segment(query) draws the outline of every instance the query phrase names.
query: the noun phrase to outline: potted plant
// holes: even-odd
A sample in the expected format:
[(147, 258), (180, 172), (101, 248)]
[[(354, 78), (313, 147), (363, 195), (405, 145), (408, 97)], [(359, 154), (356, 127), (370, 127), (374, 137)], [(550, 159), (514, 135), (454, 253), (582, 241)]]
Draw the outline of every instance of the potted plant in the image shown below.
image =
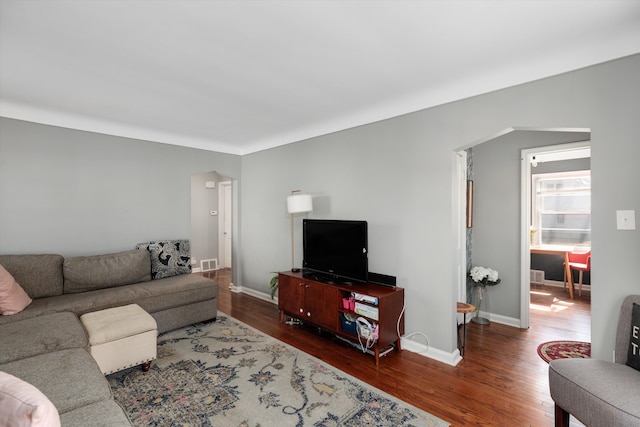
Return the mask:
[(472, 304), (476, 307), (475, 316), (471, 319), (474, 323), (483, 324), (488, 324), (490, 323), (488, 319), (480, 316), (481, 311), (487, 313), (489, 312), (488, 305), (487, 287), (499, 284), (501, 280), (497, 271), (490, 268), (479, 266), (475, 266), (469, 271), (469, 276), (473, 282), (474, 285), (472, 299)]
[(271, 299), (274, 299), (278, 288), (278, 274), (274, 272), (274, 276), (270, 280), (269, 284)]

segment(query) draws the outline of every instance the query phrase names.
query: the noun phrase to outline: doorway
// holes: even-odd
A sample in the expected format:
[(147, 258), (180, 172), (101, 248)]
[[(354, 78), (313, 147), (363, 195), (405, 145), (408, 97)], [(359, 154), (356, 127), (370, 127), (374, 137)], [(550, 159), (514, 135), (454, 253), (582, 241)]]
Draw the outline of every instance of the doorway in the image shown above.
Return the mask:
[[(590, 140), (579, 142), (525, 149), (521, 153), (521, 315), (521, 328), (530, 328), (531, 300), (533, 296), (543, 298), (555, 292), (531, 292), (532, 274), (544, 271), (536, 269), (532, 273), (531, 264), (532, 256), (554, 258), (560, 272), (564, 271), (564, 261), (561, 255), (531, 255), (532, 244), (536, 247), (548, 246), (548, 249), (574, 246), (584, 243), (584, 237), (576, 239), (573, 235), (580, 235), (586, 226), (590, 236), (590, 222), (581, 228), (574, 226), (561, 228), (553, 219), (558, 218), (565, 222), (572, 215), (559, 208), (552, 210), (543, 206), (545, 199), (557, 202), (561, 199), (567, 201), (572, 198), (571, 203), (575, 209), (579, 196), (575, 189), (570, 191), (557, 189), (545, 193), (534, 182), (547, 182), (552, 186), (557, 186), (559, 182), (576, 179), (580, 176), (590, 176)], [(560, 310), (572, 305), (570, 301), (554, 306), (555, 297), (550, 296), (549, 310)], [(585, 215), (585, 211), (576, 210), (574, 216), (590, 217), (590, 203), (587, 203), (589, 215)], [(564, 284), (565, 274), (559, 273), (563, 276), (555, 277), (555, 282)], [(542, 261), (537, 258), (536, 263), (540, 266)], [(542, 280), (544, 286), (549, 283), (545, 280)], [(590, 183), (588, 197), (590, 202)], [(587, 243), (590, 249), (590, 237)], [(543, 163), (545, 167), (538, 167)], [(545, 308), (544, 303), (540, 308)]]
[[(547, 151), (559, 144), (565, 150), (572, 143), (590, 140), (590, 128), (507, 128), (459, 149), (468, 151), (467, 176), (459, 172), (459, 165), (455, 160), (452, 164), (452, 169), (455, 206), (459, 218), (466, 205), (466, 192), (461, 190), (466, 179), (473, 180), (474, 195), (473, 208), (473, 223), (470, 229), (466, 229), (465, 223), (456, 218), (458, 232), (453, 236), (457, 247), (461, 235), (467, 234), (467, 252), (459, 251), (455, 256), (455, 262), (452, 266), (456, 279), (452, 284), (453, 295), (464, 297), (459, 285), (465, 280), (458, 266), (465, 265), (465, 254), (468, 265), (482, 265), (496, 269), (505, 285), (498, 287), (491, 295), (494, 312), (488, 313), (490, 320), (507, 325), (522, 328), (529, 328), (529, 286), (530, 280), (529, 237), (530, 211), (523, 194), (530, 194), (527, 187), (527, 175), (523, 175), (522, 168), (517, 159), (522, 157), (522, 150), (532, 149), (539, 150), (542, 146)], [(525, 169), (528, 175), (531, 169)]]
[(205, 173), (198, 174), (191, 177), (191, 246), (192, 268), (194, 272), (202, 272), (213, 271), (226, 268), (233, 270), (234, 220), (233, 197), (233, 181), (228, 177), (213, 171)]

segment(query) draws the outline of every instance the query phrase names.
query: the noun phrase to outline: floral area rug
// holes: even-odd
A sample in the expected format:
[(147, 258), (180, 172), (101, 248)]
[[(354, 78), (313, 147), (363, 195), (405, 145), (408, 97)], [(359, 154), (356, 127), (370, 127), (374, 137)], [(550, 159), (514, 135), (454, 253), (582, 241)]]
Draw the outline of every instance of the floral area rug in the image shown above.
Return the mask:
[(421, 410), (382, 392), (310, 356), (219, 312), (217, 321), (198, 324), (161, 335), (158, 341), (158, 358), (146, 373), (137, 368), (132, 368), (107, 376), (116, 400), (124, 409), (135, 426), (235, 426), (241, 427), (292, 426), (448, 426), (449, 424)]
[(575, 341), (549, 341), (551, 342), (546, 342), (539, 345), (537, 351), (539, 355), (544, 361), (548, 363), (552, 360), (563, 358), (590, 358), (591, 348), (590, 343)]

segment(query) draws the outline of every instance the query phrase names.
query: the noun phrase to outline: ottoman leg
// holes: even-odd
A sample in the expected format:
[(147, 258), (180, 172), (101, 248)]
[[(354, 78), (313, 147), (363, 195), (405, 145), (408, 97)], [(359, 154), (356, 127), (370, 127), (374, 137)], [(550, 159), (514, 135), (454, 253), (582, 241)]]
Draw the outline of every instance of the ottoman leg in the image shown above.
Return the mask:
[(147, 361), (149, 362), (146, 362), (141, 365), (140, 365), (143, 371), (145, 372), (149, 371), (151, 365), (151, 361)]

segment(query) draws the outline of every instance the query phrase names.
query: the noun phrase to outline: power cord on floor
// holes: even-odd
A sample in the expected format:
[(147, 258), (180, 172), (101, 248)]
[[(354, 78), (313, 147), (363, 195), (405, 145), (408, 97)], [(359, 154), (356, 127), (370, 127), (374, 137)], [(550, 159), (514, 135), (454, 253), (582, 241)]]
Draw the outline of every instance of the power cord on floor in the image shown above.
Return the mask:
[(407, 335), (403, 337), (400, 332), (400, 323), (405, 311), (406, 305), (407, 304), (403, 302), (403, 307), (397, 321), (397, 336), (402, 339), (403, 338), (408, 339), (416, 335), (422, 336), (426, 341), (426, 347), (428, 351), (430, 345), (429, 338), (424, 333), (418, 332), (414, 332)]

